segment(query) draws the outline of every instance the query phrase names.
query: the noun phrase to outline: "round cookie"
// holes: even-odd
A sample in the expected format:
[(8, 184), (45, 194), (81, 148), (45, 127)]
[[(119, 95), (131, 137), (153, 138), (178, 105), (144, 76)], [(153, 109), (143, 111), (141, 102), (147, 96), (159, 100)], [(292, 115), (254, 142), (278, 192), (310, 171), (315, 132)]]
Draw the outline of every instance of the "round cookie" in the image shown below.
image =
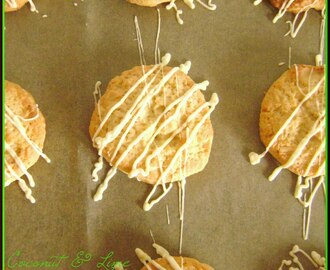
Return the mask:
[[(207, 106), (192, 118), (188, 125), (188, 131), (185, 127), (180, 133), (179, 131), (189, 116), (206, 102), (201, 91), (197, 90), (191, 96), (183, 106), (177, 115), (169, 124), (165, 126), (155, 138), (148, 151), (138, 164), (138, 168), (146, 169), (146, 157), (159, 147), (176, 132), (178, 133), (174, 138), (158, 155), (151, 159), (150, 166), (150, 171), (148, 175), (142, 175), (140, 172), (137, 176), (138, 180), (151, 184), (156, 184), (161, 172), (167, 168), (176, 152), (186, 141), (187, 134), (201, 121), (203, 115), (209, 111)], [(114, 141), (106, 145), (102, 153), (103, 157), (112, 165), (114, 164), (132, 141), (140, 134), (153, 124), (163, 112), (166, 106), (180, 97), (190, 89), (195, 84), (193, 80), (183, 72), (179, 70), (169, 79), (160, 92), (153, 97), (148, 105), (144, 109), (142, 114), (136, 121), (120, 147), (115, 157), (111, 162), (111, 159), (127, 125), (125, 127)], [(186, 149), (182, 154), (183, 158), (178, 158), (164, 181), (167, 182), (181, 180), (183, 172), (186, 177), (201, 171), (206, 166), (210, 154), (213, 136), (213, 130), (211, 122), (208, 117), (187, 149), (188, 154), (185, 156)], [(107, 113), (127, 92), (143, 75), (141, 65), (130, 70), (124, 72), (110, 81), (106, 91), (99, 101), (102, 120)], [(128, 96), (120, 107), (114, 111), (97, 136), (98, 137), (104, 138), (107, 132), (112, 131), (122, 120), (143, 89), (145, 84), (141, 82), (132, 94)], [(120, 170), (128, 174), (131, 172), (133, 164), (146, 147), (152, 136), (152, 132), (146, 132), (145, 136), (132, 149), (118, 166)], [(148, 78), (146, 83), (154, 77), (155, 79), (152, 83), (150, 89), (159, 83), (161, 79), (173, 69), (165, 65), (159, 73), (159, 67), (154, 70)], [(89, 130), (91, 137), (93, 137), (100, 124), (100, 120), (97, 105), (91, 119)], [(168, 111), (157, 125), (157, 127), (174, 113), (176, 106)], [(156, 66), (144, 66), (144, 72), (146, 73)]]
[[(265, 146), (268, 146), (274, 136), (301, 102), (301, 106), (297, 113), (292, 119), (289, 124), (268, 151), (283, 165), (287, 162), (297, 148), (298, 145), (312, 129), (315, 124), (324, 121), (322, 115), (325, 111), (325, 92), (324, 83), (321, 83), (319, 88), (315, 87), (324, 77), (324, 68), (320, 66), (296, 65), (284, 73), (279, 79), (274, 82), (267, 92), (264, 98), (261, 106), (260, 121), (260, 137)], [(302, 152), (288, 169), (297, 175), (315, 176), (325, 159), (325, 153), (323, 149), (311, 165), (309, 170), (306, 175), (306, 170), (313, 157), (325, 138), (325, 128), (323, 125), (323, 129), (310, 139), (307, 145)], [(316, 92), (302, 104), (303, 99), (314, 89)], [(324, 171), (318, 174), (323, 175)]]
[(171, 1), (169, 0), (126, 0), (129, 2), (133, 4), (136, 4), (141, 6), (154, 7), (158, 5), (163, 3), (167, 3)]
[[(34, 120), (20, 121), (26, 132), (26, 134), (41, 150), (44, 143), (46, 133), (45, 124), (45, 119), (41, 112), (38, 112), (37, 106), (34, 99), (31, 94), (18, 85), (6, 80), (5, 83), (5, 106), (9, 108), (8, 112), (10, 112), (20, 118), (28, 119), (30, 118)], [(15, 126), (7, 119), (8, 115), (11, 116), (12, 114), (8, 114), (5, 123), (5, 143), (15, 152), (18, 157), (24, 164), (27, 169), (37, 162), (39, 155), (26, 140)], [(14, 171), (19, 177), (24, 174), (13, 157), (6, 151), (5, 156), (5, 161)], [(15, 180), (13, 177), (6, 177), (6, 185)], [(8, 173), (7, 169), (5, 173)]]
[(4, 0), (6, 1), (5, 6), (5, 12), (9, 12), (16, 11), (23, 7), (25, 4), (29, 2), (29, 0)]
[[(322, 10), (325, 6), (325, 0), (294, 0), (292, 4), (288, 7), (287, 11), (294, 13), (297, 13), (301, 11), (304, 11), (308, 9), (313, 8), (317, 10)], [(275, 7), (279, 9), (281, 8), (283, 4), (286, 0), (270, 0), (271, 4)]]
[[(195, 259), (184, 257), (173, 257), (178, 264), (179, 266), (183, 265), (183, 270), (213, 270), (215, 269), (206, 264), (203, 264), (198, 261)], [(168, 270), (173, 270), (173, 269), (170, 265), (166, 259), (162, 258), (157, 258), (159, 259), (155, 259), (154, 261), (163, 267)], [(156, 270), (159, 268), (156, 268), (153, 264), (149, 263), (148, 265), (152, 270)], [(141, 270), (146, 270), (148, 269), (145, 265)]]

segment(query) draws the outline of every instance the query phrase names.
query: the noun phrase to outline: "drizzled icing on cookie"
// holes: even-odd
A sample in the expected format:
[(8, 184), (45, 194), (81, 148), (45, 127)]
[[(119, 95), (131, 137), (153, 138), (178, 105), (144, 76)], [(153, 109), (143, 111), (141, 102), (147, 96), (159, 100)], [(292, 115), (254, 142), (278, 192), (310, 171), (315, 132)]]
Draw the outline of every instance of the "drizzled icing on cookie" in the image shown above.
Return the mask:
[[(167, 187), (164, 181), (173, 169), (175, 164), (182, 154), (187, 148), (218, 103), (218, 98), (216, 94), (213, 94), (211, 100), (205, 103), (192, 113), (182, 125), (172, 133), (170, 137), (161, 145), (157, 147), (151, 154), (147, 155), (150, 148), (158, 134), (172, 122), (175, 118), (179, 117), (180, 111), (185, 105), (189, 98), (198, 90), (206, 90), (208, 81), (193, 85), (188, 91), (166, 106), (164, 110), (150, 126), (133, 140), (122, 154), (117, 157), (118, 152), (125, 140), (129, 131), (132, 129), (136, 121), (142, 114), (145, 108), (152, 98), (158, 94), (166, 84), (180, 69), (179, 67), (174, 67), (162, 78), (158, 84), (152, 87), (151, 86), (161, 71), (162, 67), (168, 64), (170, 58), (170, 54), (166, 54), (162, 59), (162, 64), (154, 66), (140, 78), (115, 105), (114, 104), (104, 117), (101, 122), (93, 137), (94, 146), (98, 147), (99, 160), (95, 165), (93, 176), (94, 181), (98, 180), (97, 172), (102, 168), (103, 161), (102, 154), (105, 147), (116, 139), (120, 139), (111, 158), (112, 167), (103, 182), (99, 187), (94, 197), (95, 202), (101, 200), (109, 182), (116, 173), (119, 165), (129, 153), (148, 133), (152, 132), (152, 135), (141, 154), (135, 159), (131, 171), (127, 173), (130, 178), (138, 176), (140, 173), (144, 176), (150, 175), (151, 167), (151, 160), (157, 156), (170, 142), (184, 130), (187, 129), (188, 123), (209, 107), (209, 109), (188, 135), (186, 141), (177, 151), (173, 157), (169, 165), (163, 170), (151, 192), (148, 196), (143, 207), (145, 211), (149, 210), (165, 196), (172, 186), (172, 181)], [(126, 113), (120, 123), (119, 123), (103, 137), (98, 136), (104, 125), (110, 118), (113, 112), (121, 106), (125, 101), (143, 81), (148, 81), (136, 99), (132, 106)], [(157, 198), (152, 200), (151, 199), (160, 183), (163, 189), (163, 194)], [(145, 159), (145, 168), (139, 167), (139, 163)], [(173, 109), (174, 113), (165, 119), (166, 114)], [(122, 131), (125, 132), (118, 138)], [(123, 128), (127, 125), (126, 129)]]
[[(147, 264), (149, 264), (153, 265), (156, 269), (161, 270), (167, 270), (159, 264), (150, 257), (149, 255), (139, 248), (135, 248), (135, 252), (140, 261), (148, 270), (149, 270), (153, 269)], [(162, 258), (166, 259), (168, 263), (169, 263), (173, 270), (181, 270), (183, 269), (170, 254), (165, 248), (155, 243), (152, 245), (155, 249), (157, 254), (161, 256)]]
[[(178, 0), (171, 0), (169, 4), (166, 5), (166, 9), (169, 10), (173, 9), (175, 11), (176, 15), (177, 22), (180, 24), (182, 24), (184, 23), (181, 17), (181, 16), (183, 13), (183, 11), (177, 7), (176, 2)], [(196, 0), (196, 2), (205, 8), (212, 11), (216, 10), (217, 6), (213, 3), (212, 4), (212, 0), (207, 0), (207, 3), (206, 3), (201, 0)], [(194, 0), (183, 0), (183, 1), (189, 8), (194, 9), (195, 9), (195, 5)]]
[(300, 260), (301, 256), (302, 257), (310, 263), (314, 268), (314, 269), (321, 270), (325, 270), (325, 258), (315, 251), (312, 251), (310, 255), (302, 249), (297, 245), (294, 245), (292, 249), (289, 253), (291, 259), (287, 260), (282, 260), (281, 264), (278, 270), (291, 269), (303, 270), (305, 269), (303, 264)]
[[(311, 159), (308, 163), (303, 175), (298, 175), (294, 196), (304, 207), (303, 222), (303, 238), (308, 239), (308, 233), (311, 209), (310, 208), (317, 192), (322, 185), (324, 185), (324, 179), (325, 161), (320, 165), (317, 171), (313, 176), (308, 176), (312, 167), (316, 162), (320, 163), (319, 159), (321, 155), (325, 150), (325, 135), (322, 141), (315, 151)], [(299, 72), (297, 67), (295, 64), (296, 81), (296, 85), (304, 97), (275, 134), (267, 146), (264, 152), (260, 154), (253, 152), (249, 154), (250, 163), (253, 165), (259, 164), (261, 160), (268, 152), (272, 146), (276, 143), (278, 138), (283, 134), (299, 111), (310, 98), (317, 93), (320, 88), (324, 85), (324, 75), (311, 89), (311, 80), (313, 69), (310, 72), (308, 84), (308, 92), (304, 93), (299, 84)], [(275, 169), (269, 177), (269, 181), (273, 181), (283, 169), (290, 168), (303, 153), (311, 139), (316, 135), (325, 131), (325, 108), (319, 105), (318, 106), (318, 117), (303, 139), (299, 142), (296, 148), (288, 159), (285, 164), (281, 165)], [(309, 198), (307, 198), (306, 193), (309, 193)], [(313, 184), (316, 180), (316, 184), (314, 187)]]
[[(36, 107), (36, 112), (35, 116), (29, 118), (25, 118), (21, 116), (17, 115), (11, 110), (9, 106), (5, 105), (5, 120), (11, 123), (11, 125), (17, 129), (26, 142), (31, 146), (34, 151), (49, 163), (51, 162), (49, 158), (43, 152), (39, 146), (34, 142), (30, 139), (22, 122), (30, 122), (36, 120), (39, 116), (39, 109), (37, 104)], [(5, 176), (6, 174), (5, 186), (9, 186), (12, 182), (16, 180), (22, 190), (25, 194), (26, 198), (35, 204), (35, 200), (32, 194), (32, 192), (25, 182), (5, 160), (5, 169), (6, 167)], [(36, 185), (32, 176), (27, 170), (27, 168), (24, 163), (19, 157), (15, 151), (12, 146), (5, 141), (5, 150), (8, 155), (13, 159), (18, 167), (23, 173), (27, 178), (30, 186), (33, 187)]]
[[(16, 0), (6, 0), (6, 2), (9, 6), (9, 7), (14, 9), (18, 8), (18, 4), (17, 4)], [(38, 13), (38, 10), (37, 10), (35, 5), (33, 1), (34, 0), (28, 0), (29, 4), (30, 4), (30, 8), (31, 12), (35, 12)]]
[[(293, 38), (295, 38), (299, 32), (303, 25), (306, 20), (308, 13), (313, 7), (314, 5), (318, 0), (314, 0), (314, 2), (300, 9), (295, 15), (294, 19), (291, 21), (286, 21), (287, 24), (289, 24), (289, 31), (283, 36), (287, 36), (289, 35)], [(273, 23), (275, 23), (279, 20), (287, 13), (289, 8), (294, 4), (295, 0), (285, 0), (279, 9), (278, 13), (277, 13), (273, 19)], [(259, 5), (263, 0), (255, 0), (254, 3), (255, 6)]]

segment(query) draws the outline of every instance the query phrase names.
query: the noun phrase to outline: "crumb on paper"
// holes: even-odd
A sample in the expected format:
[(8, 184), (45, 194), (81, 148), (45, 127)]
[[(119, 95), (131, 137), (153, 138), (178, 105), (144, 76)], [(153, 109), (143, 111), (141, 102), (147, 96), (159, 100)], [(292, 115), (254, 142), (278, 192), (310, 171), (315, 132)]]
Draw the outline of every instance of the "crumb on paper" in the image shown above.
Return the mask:
[(72, 4), (75, 6), (79, 6), (78, 5), (76, 2)]
[(46, 14), (42, 15), (42, 18), (47, 18), (48, 16), (49, 15)]
[(278, 66), (282, 66), (285, 65), (285, 62), (282, 62), (278, 63)]

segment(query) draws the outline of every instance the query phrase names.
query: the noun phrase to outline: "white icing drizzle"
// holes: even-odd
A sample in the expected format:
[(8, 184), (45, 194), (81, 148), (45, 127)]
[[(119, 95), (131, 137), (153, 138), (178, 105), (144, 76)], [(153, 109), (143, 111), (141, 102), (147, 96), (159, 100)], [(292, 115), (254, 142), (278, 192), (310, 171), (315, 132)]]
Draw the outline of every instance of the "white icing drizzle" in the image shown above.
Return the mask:
[(152, 246), (156, 249), (156, 253), (162, 257), (167, 260), (171, 267), (175, 270), (182, 270), (181, 268), (176, 261), (169, 253), (166, 249), (159, 245), (155, 243)]
[(25, 194), (25, 196), (31, 203), (35, 203), (36, 200), (35, 199), (32, 195), (32, 190), (27, 186), (25, 182), (22, 178), (18, 176), (11, 166), (5, 161), (5, 168), (8, 170), (4, 172), (7, 179), (8, 178), (14, 177), (14, 179), (18, 181), (19, 186)]
[(28, 172), (26, 167), (21, 159), (17, 156), (16, 152), (12, 149), (10, 145), (5, 142), (5, 149), (9, 154), (15, 161), (15, 162), (23, 173), (24, 174), (26, 175), (29, 182), (29, 185), (32, 187), (36, 186), (35, 185), (34, 179), (33, 179), (32, 175)]
[(273, 20), (273, 23), (275, 23), (281, 18), (282, 18), (287, 11), (287, 10), (295, 0), (285, 0)]
[(157, 16), (158, 14), (157, 19), (158, 17), (157, 32), (155, 46), (155, 53), (154, 51), (155, 57), (155, 64), (160, 64), (160, 59), (159, 54), (160, 56), (159, 42), (160, 30), (161, 24), (161, 20), (160, 11), (161, 10), (157, 9)]
[[(138, 43), (138, 48), (140, 57), (140, 61), (141, 67), (144, 67), (146, 64), (146, 62), (144, 54), (144, 49), (143, 45), (142, 38), (140, 30), (137, 16), (135, 16), (134, 19), (136, 30), (137, 39)], [(143, 72), (144, 74), (144, 70), (143, 68)]]
[(283, 270), (284, 268), (282, 267), (286, 266), (290, 266), (294, 264), (299, 267), (298, 268), (294, 267), (293, 266), (289, 268), (289, 270), (291, 269), (304, 270), (304, 267), (302, 263), (301, 263), (297, 254), (299, 254), (309, 261), (313, 266), (315, 269), (319, 270), (324, 269), (325, 265), (325, 258), (320, 256), (320, 254), (314, 251), (312, 251), (310, 256), (308, 253), (307, 253), (297, 245), (294, 245), (292, 249), (289, 253), (289, 254), (292, 259), (290, 260), (283, 260), (280, 267), (279, 266), (278, 270)]
[(34, 0), (28, 0), (29, 4), (30, 4), (30, 8), (31, 12), (34, 12), (39, 13), (39, 12), (36, 7), (33, 1)]
[[(179, 148), (174, 156), (171, 161), (169, 165), (160, 177), (145, 201), (143, 208), (146, 211), (150, 210), (154, 204), (156, 204), (169, 190), (172, 186), (171, 184), (169, 188), (169, 189), (165, 191), (164, 190), (164, 194), (150, 202), (149, 202), (156, 190), (158, 185), (163, 177), (165, 178), (168, 173), (175, 163), (180, 154), (184, 151), (187, 144), (189, 145), (192, 140), (195, 136), (206, 120), (208, 118), (215, 108), (219, 101), (218, 96), (214, 93), (212, 96), (210, 101), (204, 104), (192, 114), (188, 117), (186, 122), (181, 126), (175, 134), (175, 136), (185, 128), (188, 122), (194, 117), (195, 117), (195, 114), (200, 112), (201, 111), (206, 107), (211, 106), (209, 110), (206, 114), (204, 114), (201, 120), (194, 128), (190, 134), (189, 138), (187, 138), (186, 142)], [(169, 140), (172, 140), (173, 134)]]
[(167, 224), (170, 225), (170, 221), (169, 210), (168, 204), (166, 204), (166, 208), (167, 220)]
[(252, 3), (256, 6), (259, 5), (263, 0), (256, 0)]
[[(149, 89), (152, 84), (159, 74), (159, 69), (156, 73), (145, 86), (130, 109), (126, 113), (122, 120), (113, 130), (108, 132), (104, 138), (97, 137), (102, 127), (109, 118), (115, 109), (117, 109), (138, 86), (142, 82), (154, 71), (158, 68), (167, 65), (170, 60), (170, 54), (166, 54), (162, 59), (161, 65), (156, 65), (139, 79), (137, 83), (131, 87), (118, 103), (113, 106), (107, 113), (93, 137), (94, 143), (99, 149), (99, 161), (95, 164), (95, 168), (93, 172), (93, 180), (98, 180), (97, 172), (102, 168), (103, 160), (101, 156), (104, 148), (106, 145), (116, 139), (125, 126), (128, 125), (118, 143), (114, 153), (111, 158), (112, 163), (125, 139), (128, 133), (134, 125), (136, 121), (143, 112), (145, 107), (151, 100), (173, 76), (179, 69), (178, 67), (173, 68), (170, 72), (163, 77), (159, 83), (151, 89)], [(149, 132), (153, 130), (154, 132), (152, 137), (149, 141), (143, 152), (135, 161), (132, 169), (129, 173), (129, 177), (134, 177), (141, 173), (144, 175), (148, 175), (150, 171), (150, 165), (151, 159), (155, 157), (166, 145), (172, 141), (174, 137), (182, 131), (198, 112), (209, 106), (210, 102), (202, 106), (187, 119), (185, 125), (177, 131), (164, 143), (159, 147), (150, 155), (146, 158), (146, 171), (137, 167), (139, 163), (147, 153), (150, 146), (159, 132), (177, 116), (185, 103), (194, 92), (200, 89), (205, 90), (209, 82), (206, 81), (200, 84), (196, 84), (182, 96), (175, 100), (165, 108), (164, 112), (143, 132), (132, 141), (121, 155), (108, 173), (105, 179), (98, 189), (94, 197), (95, 201), (101, 200), (103, 193), (107, 187), (109, 182), (116, 172), (119, 165), (135, 145)], [(144, 206), (145, 210), (149, 209), (164, 196), (173, 187), (171, 182), (168, 187), (163, 186), (164, 192), (159, 198), (150, 204), (147, 201)], [(177, 105), (175, 113), (169, 117), (156, 129), (157, 125), (166, 114)], [(167, 168), (161, 175), (157, 184), (161, 183), (171, 168)], [(151, 195), (156, 191), (153, 188)], [(173, 167), (173, 161), (169, 167)], [(215, 101), (215, 97), (213, 97), (213, 104)], [(214, 107), (216, 104), (210, 105)], [(174, 158), (174, 163), (177, 158)], [(146, 199), (149, 200), (150, 196)]]
[(97, 106), (98, 114), (100, 122), (102, 121), (100, 106), (100, 102), (99, 101), (101, 97), (101, 92), (100, 87), (102, 83), (99, 81), (97, 81), (95, 85), (95, 89), (93, 93), (94, 99), (94, 103), (96, 108)]
[(289, 58), (288, 63), (288, 67), (290, 70), (291, 66), (292, 52), (292, 50), (291, 45), (289, 48), (289, 55), (288, 59)]
[(6, 0), (6, 3), (12, 8), (18, 8), (18, 6), (16, 0)]
[(151, 258), (149, 255), (139, 248), (136, 248), (135, 251), (136, 254), (139, 259), (143, 265), (145, 265), (148, 270), (152, 270), (152, 268), (147, 264), (150, 263), (157, 268), (155, 269), (162, 270), (167, 270), (153, 260)]
[[(311, 210), (311, 205), (308, 206), (303, 208), (303, 239), (306, 240), (308, 239), (309, 229), (310, 224)], [(304, 202), (306, 202), (306, 192), (304, 195)], [(312, 187), (309, 188), (312, 189)]]
[[(283, 36), (287, 36), (289, 35), (293, 38), (295, 38), (306, 20), (309, 11), (318, 0), (314, 0), (314, 2), (304, 7), (296, 13), (294, 18), (293, 21), (286, 21), (287, 24), (289, 24), (289, 31)], [(273, 23), (275, 23), (285, 15), (289, 8), (294, 2), (296, 0), (285, 0), (279, 9), (278, 13), (277, 13), (273, 19)], [(256, 6), (258, 5), (263, 1), (261, 0), (256, 0), (252, 3)], [(300, 16), (303, 12), (303, 16), (300, 20)], [(297, 23), (299, 19), (299, 23), (297, 25)]]
[[(308, 12), (310, 9), (305, 10), (307, 11), (299, 11), (295, 16), (293, 20), (294, 21), (286, 21), (287, 24), (289, 24), (289, 31), (283, 36), (287, 36), (289, 35), (293, 38), (295, 38), (299, 32), (301, 28), (306, 20), (308, 13)], [(303, 16), (300, 21), (298, 25), (296, 25), (297, 22), (299, 18), (301, 13), (303, 13)]]
[(325, 126), (325, 120), (324, 115), (325, 117), (325, 110), (324, 112), (317, 120), (314, 124), (312, 128), (302, 140), (301, 140), (296, 149), (285, 164), (278, 167), (277, 167), (269, 177), (269, 180), (272, 181), (276, 178), (281, 171), (282, 169), (287, 168), (293, 165), (296, 160), (301, 154), (313, 136), (314, 136), (322, 130)]
[(250, 162), (253, 165), (259, 164), (261, 159), (267, 154), (269, 150), (276, 141), (278, 138), (287, 127), (295, 116), (299, 111), (303, 104), (313, 95), (317, 92), (319, 88), (324, 82), (324, 76), (302, 100), (281, 127), (273, 137), (272, 139), (266, 148), (266, 150), (262, 153), (258, 155), (257, 153), (252, 152), (249, 154)]
[[(181, 16), (183, 12), (182, 10), (177, 8), (176, 1), (178, 0), (171, 0), (169, 4), (167, 4), (166, 9), (169, 10), (174, 9), (176, 16), (177, 21), (179, 24), (183, 24), (183, 20), (182, 20)], [(197, 0), (195, 1), (203, 7), (211, 11), (212, 11), (216, 10), (217, 6), (213, 3), (212, 4), (212, 0), (207, 0), (207, 3), (206, 3), (201, 0)], [(194, 9), (195, 9), (195, 7), (194, 0), (183, 0), (183, 1), (189, 8)]]
[[(36, 120), (40, 116), (38, 105), (36, 105), (36, 114), (29, 118), (25, 118), (21, 116), (17, 115), (11, 110), (9, 106), (5, 105), (5, 120), (10, 122), (19, 132), (26, 142), (31, 146), (34, 151), (49, 163), (52, 162), (51, 161), (46, 154), (44, 154), (40, 147), (34, 142), (30, 139), (26, 132), (26, 130), (21, 121), (28, 122)], [(5, 176), (6, 174), (5, 186), (9, 186), (12, 182), (17, 181), (19, 186), (25, 194), (25, 196), (31, 203), (35, 203), (35, 199), (32, 195), (32, 191), (25, 182), (6, 161), (6, 166)], [(11, 157), (15, 162), (21, 171), (27, 178), (30, 186), (33, 187), (36, 185), (32, 176), (28, 171), (24, 163), (19, 157), (16, 153), (14, 149), (5, 141), (5, 150)]]
[(325, 37), (324, 39), (325, 25), (325, 15), (326, 17), (325, 9), (326, 11), (325, 6), (322, 11), (322, 18), (320, 26), (320, 41), (319, 50), (319, 54), (317, 54), (315, 58), (317, 67), (318, 66), (322, 66), (323, 65), (324, 51)]
[[(46, 162), (50, 163), (51, 161), (42, 151), (37, 144), (30, 139), (26, 133), (26, 131), (24, 127), (17, 116), (13, 113), (11, 109), (6, 105), (5, 108), (5, 118), (19, 131), (22, 136), (30, 145), (36, 153), (46, 160)], [(31, 121), (36, 119), (35, 115), (34, 117), (27, 119), (23, 120), (26, 121)]]
[(200, 0), (196, 0), (196, 2), (197, 2), (205, 8), (212, 11), (216, 10), (217, 6), (216, 5), (212, 3), (212, 0), (208, 0), (207, 4), (203, 2)]
[[(323, 173), (325, 168), (325, 161), (319, 166), (317, 171), (313, 176), (308, 176), (313, 165), (316, 162), (320, 163), (320, 157), (325, 148), (325, 137), (317, 148), (304, 171), (304, 175), (298, 175), (294, 196), (304, 207), (303, 218), (303, 237), (306, 241), (308, 237), (312, 203), (319, 188), (324, 185), (324, 177)], [(259, 154), (252, 152), (249, 154), (250, 162), (253, 165), (260, 163), (260, 161), (268, 152), (272, 145), (276, 142), (278, 138), (290, 124), (292, 120), (306, 101), (308, 101), (319, 89), (324, 82), (324, 76), (311, 90), (311, 78), (313, 70), (312, 68), (308, 81), (308, 92), (304, 93), (300, 87), (298, 78), (299, 74), (297, 67), (295, 65), (296, 79), (296, 86), (304, 97), (277, 132), (273, 137), (263, 153)], [(325, 109), (323, 109), (314, 123), (312, 127), (305, 136), (299, 143), (296, 148), (288, 159), (286, 163), (276, 168), (269, 177), (269, 181), (273, 181), (281, 171), (283, 168), (288, 168), (294, 164), (296, 160), (303, 152), (310, 141), (316, 134), (324, 132), (325, 124)], [(309, 198), (307, 199), (305, 189), (309, 189)], [(318, 178), (316, 185), (313, 187), (313, 180)], [(279, 269), (282, 269), (283, 263)]]
[[(10, 7), (11, 8), (15, 9), (18, 8), (18, 4), (17, 4), (16, 0), (5, 0), (6, 2)], [(35, 4), (34, 4), (33, 0), (28, 0), (29, 4), (30, 4), (30, 8), (31, 12), (34, 12), (39, 13), (39, 12), (36, 8)]]
[(150, 235), (153, 241), (153, 243), (155, 243), (155, 239), (153, 234), (150, 228), (149, 233), (150, 231)]

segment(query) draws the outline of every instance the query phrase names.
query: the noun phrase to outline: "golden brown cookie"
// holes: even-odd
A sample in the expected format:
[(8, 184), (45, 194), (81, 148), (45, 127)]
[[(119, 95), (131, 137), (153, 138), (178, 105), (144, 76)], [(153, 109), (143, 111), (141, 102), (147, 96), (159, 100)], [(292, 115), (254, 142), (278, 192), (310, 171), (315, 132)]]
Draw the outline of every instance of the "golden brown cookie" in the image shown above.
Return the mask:
[[(215, 269), (206, 264), (203, 264), (198, 261), (195, 259), (184, 257), (173, 257), (178, 264), (179, 266), (183, 265), (183, 270), (213, 270)], [(155, 259), (154, 261), (166, 269), (171, 270), (173, 270), (173, 268), (172, 268), (167, 260), (163, 258), (157, 258), (159, 259)], [(153, 264), (149, 263), (148, 265), (152, 270), (156, 270), (159, 268), (156, 268)], [(140, 270), (147, 270), (147, 267), (145, 266)]]
[[(266, 94), (261, 105), (260, 122), (260, 137), (265, 146), (268, 146), (272, 139), (300, 104), (301, 104), (295, 115), (275, 142), (270, 148), (269, 152), (283, 165), (287, 162), (304, 138), (306, 139), (311, 130), (316, 126), (320, 126), (321, 130), (311, 137), (303, 151), (288, 169), (298, 175), (305, 175), (306, 171), (313, 157), (324, 141), (325, 135), (325, 128), (322, 124), (325, 118), (321, 116), (325, 113), (325, 95), (324, 80), (324, 68), (320, 66), (296, 65), (284, 73), (269, 89)], [(325, 159), (325, 153), (323, 149), (314, 160), (307, 175), (314, 176)], [(320, 87), (315, 86), (320, 82)], [(319, 174), (323, 175), (324, 171)], [(305, 98), (306, 102), (302, 102)]]
[(153, 7), (163, 3), (167, 3), (171, 1), (169, 0), (126, 0), (129, 2), (133, 4), (136, 4), (142, 6)]
[[(37, 162), (39, 155), (22, 135), (16, 126), (11, 122), (15, 119), (20, 122), (30, 140), (36, 144), (41, 150), (44, 143), (46, 133), (44, 116), (42, 114), (37, 108), (35, 101), (31, 94), (18, 85), (9, 81), (5, 81), (5, 105), (6, 109), (5, 118), (5, 139), (6, 147), (11, 149), (6, 149), (5, 156), (5, 163), (10, 166), (19, 177), (24, 174), (19, 165), (8, 150), (12, 149), (27, 169)], [(6, 169), (6, 183), (11, 183), (14, 179), (13, 174)]]
[(6, 1), (5, 6), (5, 12), (9, 12), (16, 11), (23, 7), (25, 4), (29, 2), (29, 0), (4, 0)]
[[(210, 109), (206, 106), (200, 111), (191, 116), (195, 111), (206, 103), (204, 96), (200, 90), (195, 91), (187, 100), (171, 121), (162, 128), (143, 156), (143, 153), (152, 137), (152, 128), (149, 133), (148, 127), (151, 127), (153, 123), (157, 123), (156, 129), (169, 118), (174, 115), (176, 105), (157, 121), (167, 107), (185, 94), (196, 83), (182, 71), (178, 70), (167, 82), (158, 94), (153, 97), (134, 124), (119, 148), (117, 153), (111, 162), (112, 157), (129, 124), (133, 120), (133, 115), (129, 116), (130, 120), (114, 141), (106, 145), (101, 155), (112, 165), (117, 161), (131, 143), (144, 131), (142, 138), (128, 153), (118, 166), (120, 170), (126, 173), (130, 173), (134, 163), (140, 155), (143, 157), (136, 167), (146, 170), (147, 157), (155, 151), (174, 134), (173, 140), (157, 155), (150, 160), (150, 170), (148, 175), (137, 174), (138, 179), (150, 184), (156, 183), (162, 171), (166, 170), (177, 151), (186, 141), (187, 136)], [(187, 149), (188, 155), (183, 151), (182, 157), (178, 158), (164, 181), (169, 182), (182, 180), (183, 172), (186, 177), (201, 171), (206, 166), (210, 154), (213, 136), (213, 127), (208, 116)], [(121, 74), (110, 81), (106, 91), (99, 101), (102, 120), (109, 111), (124, 96), (143, 75), (142, 67), (138, 66)], [(133, 93), (127, 97), (120, 107), (114, 111), (101, 130), (97, 137), (105, 138), (107, 132), (112, 131), (121, 123), (127, 113), (143, 90), (146, 84), (154, 78), (148, 92), (163, 79), (173, 68), (165, 66), (160, 71), (160, 67), (156, 68), (144, 83), (139, 84)], [(100, 120), (97, 105), (91, 119), (89, 130), (92, 138), (100, 125)], [(146, 66), (144, 72), (149, 71), (156, 66)], [(188, 128), (184, 128), (187, 120)]]
[[(318, 10), (322, 10), (325, 6), (325, 0), (294, 0), (290, 6), (288, 7), (287, 11), (294, 13), (299, 13), (297, 12), (305, 11), (312, 8)], [(288, 1), (286, 0), (270, 0), (271, 4), (275, 7), (279, 9), (280, 9), (285, 1)]]

